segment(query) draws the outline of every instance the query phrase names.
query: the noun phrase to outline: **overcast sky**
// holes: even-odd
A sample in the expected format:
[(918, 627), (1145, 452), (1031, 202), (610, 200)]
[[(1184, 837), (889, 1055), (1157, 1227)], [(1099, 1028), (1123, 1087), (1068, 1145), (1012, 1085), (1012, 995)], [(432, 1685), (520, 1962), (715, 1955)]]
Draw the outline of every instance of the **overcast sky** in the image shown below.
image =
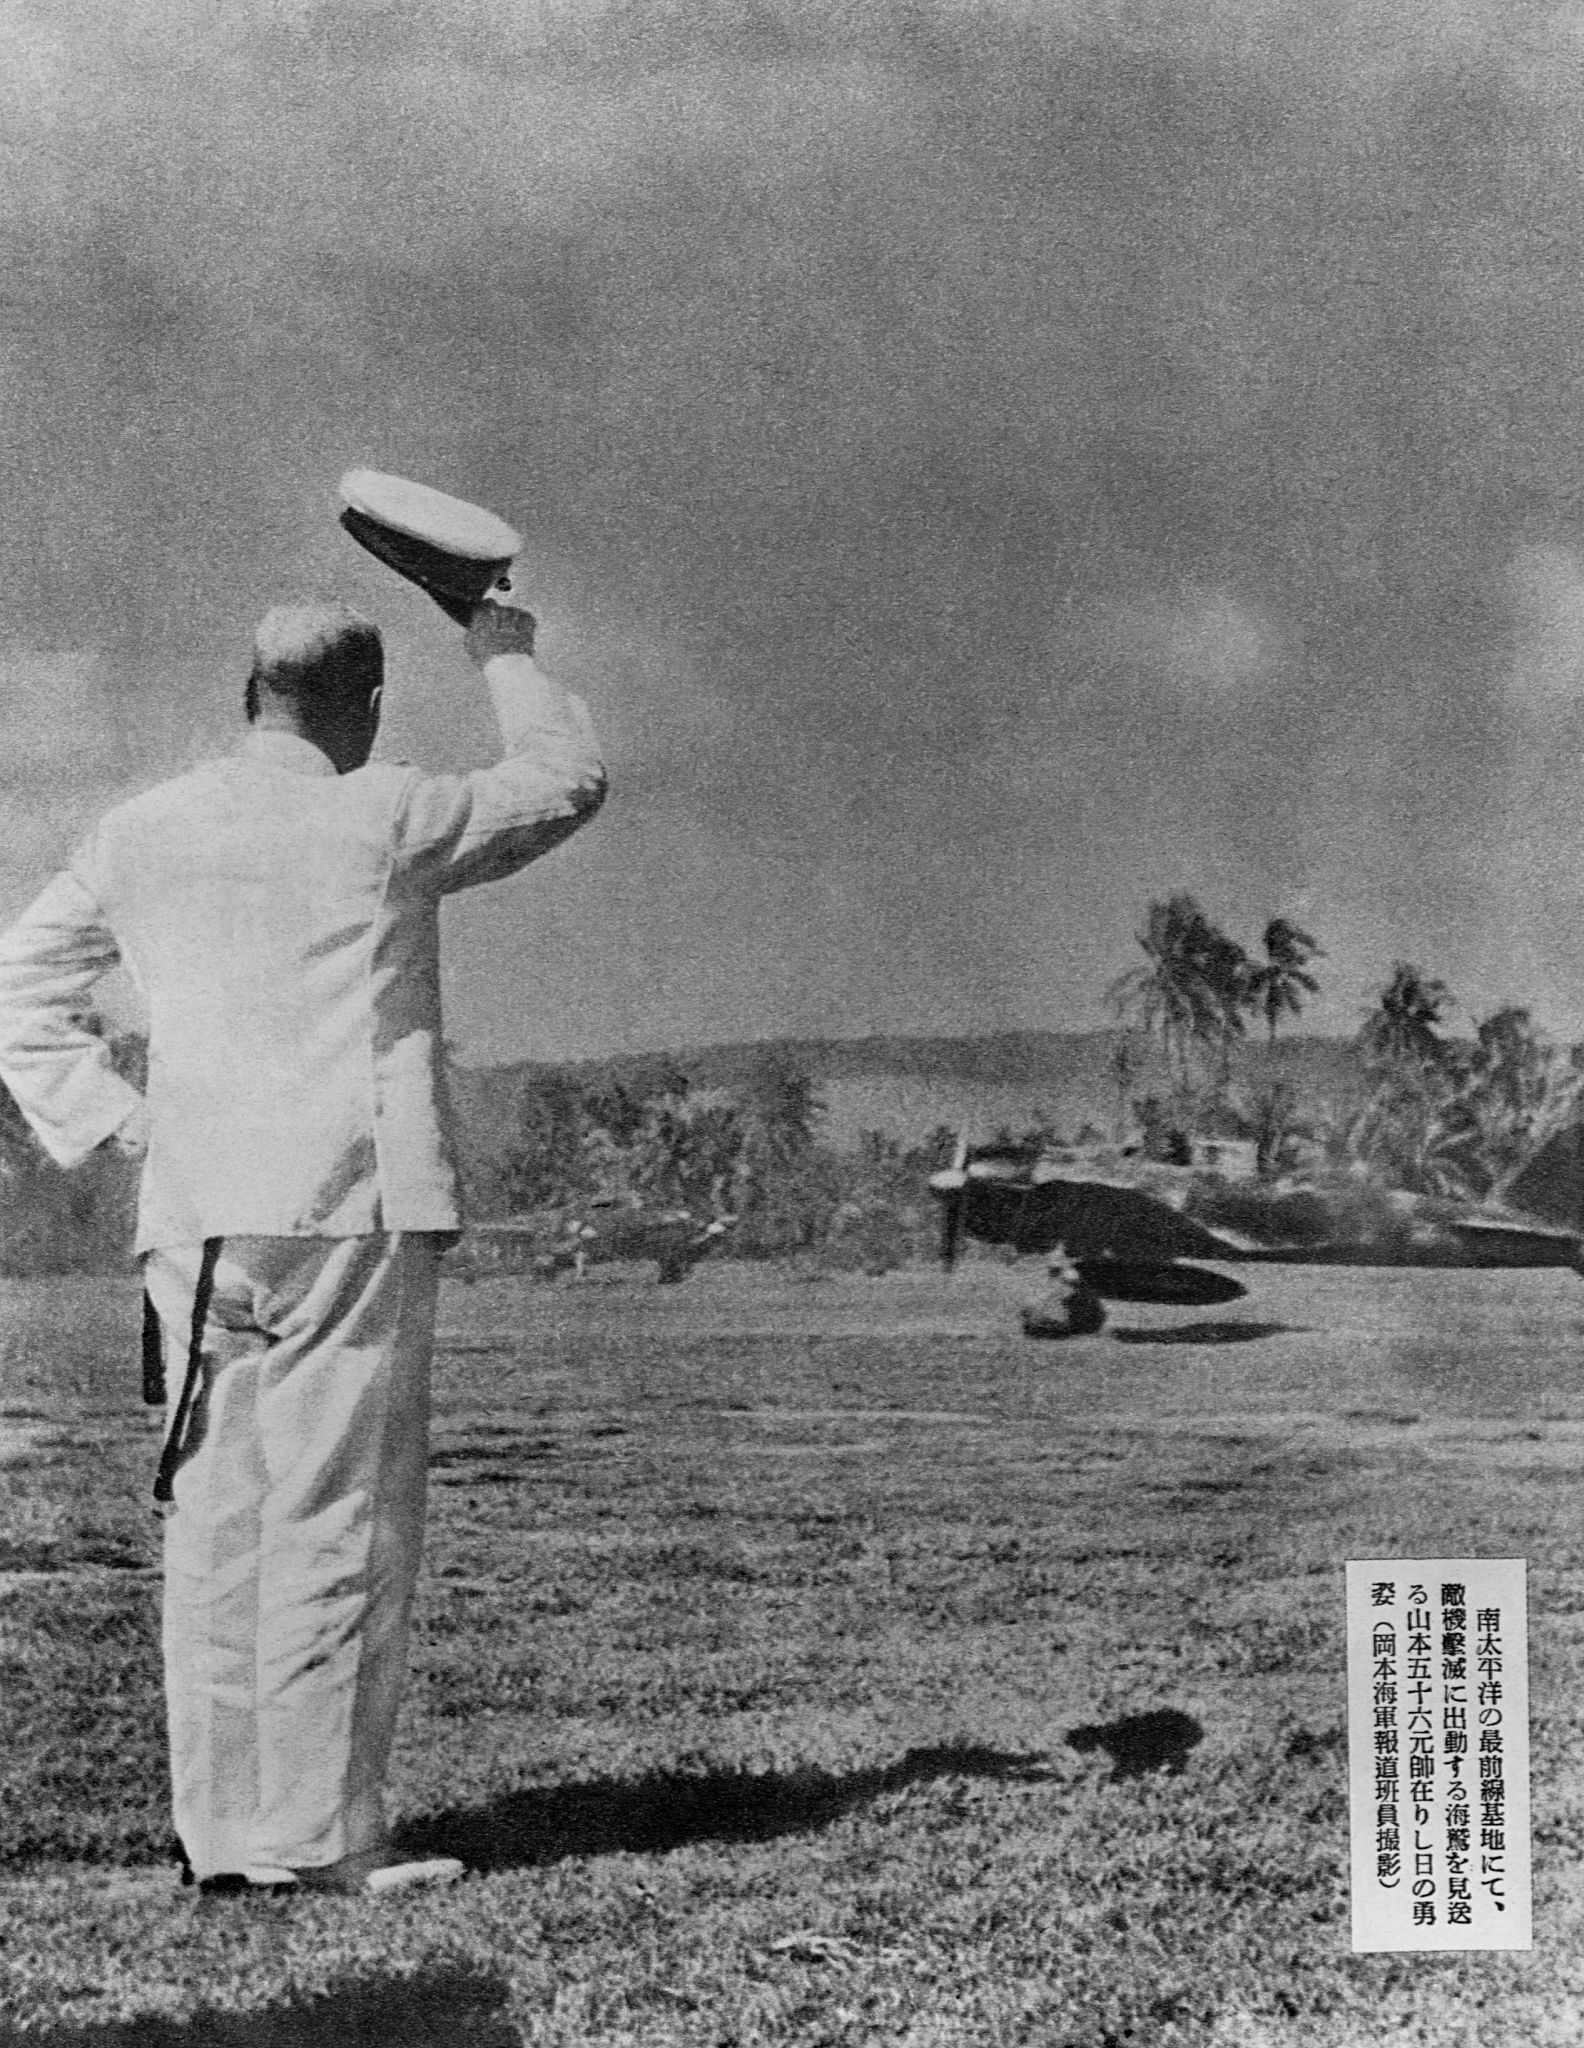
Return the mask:
[(271, 601), (336, 589), (380, 618), (392, 667), (386, 750), (451, 765), (487, 753), (491, 733), (454, 627), (339, 532), (334, 485), (353, 463), (406, 473), (491, 506), (523, 530), (545, 661), (593, 701), (610, 744), (615, 794), (595, 826), (540, 867), (448, 914), (451, 1029), (466, 1058), (557, 1056), (758, 1036), (1095, 1025), (1150, 899), (1186, 888), (1247, 944), (1282, 911), (1327, 947), (1316, 1026), (1349, 1031), (1398, 956), (1447, 979), (1470, 1016), (1521, 999), (1561, 1036), (1584, 1029), (1584, 7), (1555, 5), (961, 0), (632, 0), (188, 3), (0, 0), (0, 353), (1, 915), (20, 907), (104, 804), (230, 742), (252, 620)]

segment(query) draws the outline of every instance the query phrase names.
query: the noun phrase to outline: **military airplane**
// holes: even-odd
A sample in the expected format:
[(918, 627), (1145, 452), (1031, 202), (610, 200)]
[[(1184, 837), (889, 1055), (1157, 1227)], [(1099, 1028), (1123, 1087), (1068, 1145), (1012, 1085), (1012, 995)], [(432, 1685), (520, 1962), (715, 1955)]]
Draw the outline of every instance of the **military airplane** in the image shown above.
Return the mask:
[(720, 1246), (737, 1221), (733, 1216), (702, 1222), (686, 1209), (658, 1211), (596, 1201), (582, 1214), (569, 1218), (560, 1240), (545, 1250), (542, 1231), (527, 1223), (484, 1223), (474, 1226), (469, 1234), (508, 1262), (518, 1246), (526, 1253), (528, 1269), (546, 1279), (568, 1271), (580, 1280), (590, 1266), (616, 1261), (656, 1262), (660, 1284), (674, 1284), (683, 1280), (698, 1262)]
[(1524, 1268), (1569, 1266), (1582, 1271), (1580, 1233), (1515, 1217), (1478, 1215), (1456, 1220), (1406, 1244), (1320, 1238), (1286, 1242), (1258, 1242), (1244, 1234), (1199, 1223), (1144, 1188), (1041, 1157), (1026, 1145), (960, 1143), (951, 1165), (930, 1175), (930, 1191), (941, 1207), (941, 1262), (950, 1271), (967, 1237), (1053, 1258), (1053, 1268), (1074, 1271), (1089, 1295), (1105, 1300), (1203, 1305), (1240, 1299), (1248, 1292), (1244, 1282), (1199, 1263)]

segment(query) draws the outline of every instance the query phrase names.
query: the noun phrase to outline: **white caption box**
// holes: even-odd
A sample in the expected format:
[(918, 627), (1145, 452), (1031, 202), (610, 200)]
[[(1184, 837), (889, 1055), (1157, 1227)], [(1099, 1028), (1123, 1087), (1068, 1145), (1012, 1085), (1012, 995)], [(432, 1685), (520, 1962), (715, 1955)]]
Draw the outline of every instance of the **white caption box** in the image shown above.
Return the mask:
[(1526, 1572), (1524, 1559), (1350, 1560), (1346, 1565), (1352, 1902), (1352, 1949), (1357, 1952), (1531, 1948)]

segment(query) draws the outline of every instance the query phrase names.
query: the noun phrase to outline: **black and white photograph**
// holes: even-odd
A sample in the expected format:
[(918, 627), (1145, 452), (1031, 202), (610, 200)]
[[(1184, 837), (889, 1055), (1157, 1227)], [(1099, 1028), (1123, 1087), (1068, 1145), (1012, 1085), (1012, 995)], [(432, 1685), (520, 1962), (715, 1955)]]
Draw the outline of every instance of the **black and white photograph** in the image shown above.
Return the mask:
[(1526, 0), (0, 0), (0, 2048), (1564, 2048), (1584, 2033), (1584, 5)]

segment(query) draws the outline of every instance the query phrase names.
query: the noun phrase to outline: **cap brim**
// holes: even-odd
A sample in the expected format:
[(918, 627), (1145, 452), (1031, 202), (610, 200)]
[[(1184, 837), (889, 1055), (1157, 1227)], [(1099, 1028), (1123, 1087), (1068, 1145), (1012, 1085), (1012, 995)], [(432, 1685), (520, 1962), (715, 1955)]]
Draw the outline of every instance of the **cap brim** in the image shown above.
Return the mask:
[(521, 539), (515, 530), (487, 510), (408, 480), (357, 469), (341, 479), (341, 525), (358, 543), (399, 574), (418, 585), (456, 621), (467, 624), (478, 604), (520, 551)]
[(385, 530), (423, 543), (446, 555), (466, 560), (495, 563), (510, 560), (522, 549), (522, 535), (490, 511), (410, 480), (365, 469), (350, 470), (341, 480), (340, 495), (346, 508)]

